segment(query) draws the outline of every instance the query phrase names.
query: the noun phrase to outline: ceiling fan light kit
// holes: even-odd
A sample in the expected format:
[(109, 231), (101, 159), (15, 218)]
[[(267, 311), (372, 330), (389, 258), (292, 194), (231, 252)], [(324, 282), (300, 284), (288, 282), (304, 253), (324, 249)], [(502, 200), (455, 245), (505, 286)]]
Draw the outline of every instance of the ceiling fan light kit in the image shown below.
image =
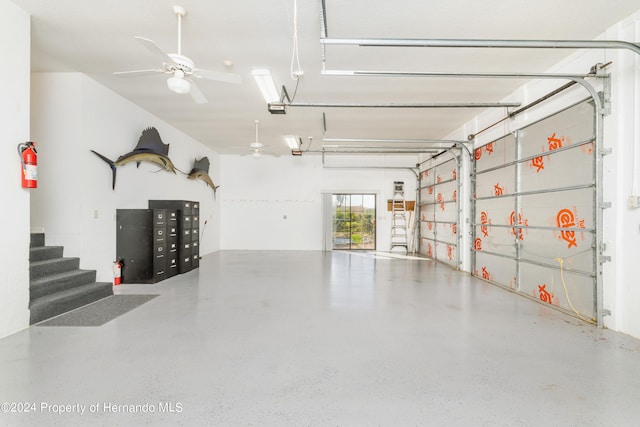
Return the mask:
[(182, 77), (174, 77), (167, 78), (167, 85), (169, 89), (173, 92), (180, 94), (186, 94), (190, 92), (191, 88), (191, 83)]

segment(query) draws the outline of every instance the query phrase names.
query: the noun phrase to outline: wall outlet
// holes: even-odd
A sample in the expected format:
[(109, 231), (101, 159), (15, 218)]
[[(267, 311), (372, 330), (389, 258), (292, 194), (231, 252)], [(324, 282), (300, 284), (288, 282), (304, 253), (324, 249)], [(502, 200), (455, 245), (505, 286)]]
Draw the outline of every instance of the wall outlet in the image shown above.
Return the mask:
[(633, 196), (629, 196), (628, 201), (628, 207), (631, 208), (636, 208), (640, 207), (640, 196), (636, 196), (632, 195)]
[(99, 215), (99, 211), (97, 210), (93, 210), (92, 215), (92, 216), (94, 219), (98, 219)]

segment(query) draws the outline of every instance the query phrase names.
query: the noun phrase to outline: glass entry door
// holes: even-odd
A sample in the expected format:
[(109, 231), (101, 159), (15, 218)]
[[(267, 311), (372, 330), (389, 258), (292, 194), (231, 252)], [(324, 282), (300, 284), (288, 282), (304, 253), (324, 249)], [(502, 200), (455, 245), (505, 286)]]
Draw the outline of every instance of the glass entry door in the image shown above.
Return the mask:
[(332, 198), (333, 210), (333, 224), (332, 239), (333, 243), (332, 248), (336, 250), (376, 250), (376, 198), (375, 194), (333, 194)]

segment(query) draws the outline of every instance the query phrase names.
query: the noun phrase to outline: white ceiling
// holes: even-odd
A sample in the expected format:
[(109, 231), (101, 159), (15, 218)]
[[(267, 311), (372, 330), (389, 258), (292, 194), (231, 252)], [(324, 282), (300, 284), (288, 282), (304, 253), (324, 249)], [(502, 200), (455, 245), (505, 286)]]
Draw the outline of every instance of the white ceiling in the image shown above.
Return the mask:
[[(260, 120), (260, 142), (285, 155), (289, 151), (281, 136), (292, 133), (301, 136), (307, 146), (309, 136), (313, 137), (312, 150), (321, 148), (323, 137), (322, 112), (326, 113), (326, 138), (442, 138), (480, 112), (476, 109), (290, 108), (286, 115), (270, 115), (251, 75), (252, 68), (270, 68), (278, 86), (285, 85), (290, 96), (294, 94), (295, 82), (290, 76), (293, 36), (293, 0), (249, 0), (229, 2), (206, 0), (11, 0), (32, 15), (32, 71), (80, 71), (220, 153), (240, 153), (255, 140), (254, 120)], [(378, 1), (364, 0), (325, 0), (329, 38), (581, 39), (590, 40), (640, 7), (638, 0), (536, 0), (453, 0), (446, 2), (411, 0)], [(304, 76), (300, 81), (294, 102), (315, 103), (399, 103), (498, 102), (520, 85), (523, 80), (321, 76), (320, 0), (298, 0), (299, 55)], [(541, 72), (570, 54), (572, 50), (512, 49), (390, 48), (326, 46), (327, 69), (459, 72), (489, 72), (496, 71)], [(197, 68), (238, 73), (244, 78), (241, 85), (199, 80), (198, 85), (210, 102), (199, 106), (188, 96), (169, 92), (163, 75), (129, 78), (115, 77), (112, 72), (160, 67), (155, 57), (132, 37), (148, 37), (170, 54), (177, 50), (177, 20), (171, 9), (176, 3), (188, 10), (183, 22), (182, 53), (194, 61)], [(222, 63), (227, 59), (235, 64), (228, 70)], [(589, 70), (573, 70), (584, 74)]]

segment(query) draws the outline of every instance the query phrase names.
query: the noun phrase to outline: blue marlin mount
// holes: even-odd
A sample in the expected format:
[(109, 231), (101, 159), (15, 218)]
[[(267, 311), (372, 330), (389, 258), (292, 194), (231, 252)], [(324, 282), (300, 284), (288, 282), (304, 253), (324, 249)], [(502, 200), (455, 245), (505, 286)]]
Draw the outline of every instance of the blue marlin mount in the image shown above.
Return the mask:
[(160, 166), (164, 170), (174, 173), (178, 170), (168, 156), (169, 144), (163, 143), (157, 130), (153, 126), (143, 130), (136, 146), (132, 151), (120, 156), (117, 160), (113, 161), (91, 149), (90, 151), (107, 163), (110, 167), (112, 171), (112, 189), (115, 189), (116, 177), (116, 168), (135, 161), (138, 167), (141, 162), (146, 162)]

